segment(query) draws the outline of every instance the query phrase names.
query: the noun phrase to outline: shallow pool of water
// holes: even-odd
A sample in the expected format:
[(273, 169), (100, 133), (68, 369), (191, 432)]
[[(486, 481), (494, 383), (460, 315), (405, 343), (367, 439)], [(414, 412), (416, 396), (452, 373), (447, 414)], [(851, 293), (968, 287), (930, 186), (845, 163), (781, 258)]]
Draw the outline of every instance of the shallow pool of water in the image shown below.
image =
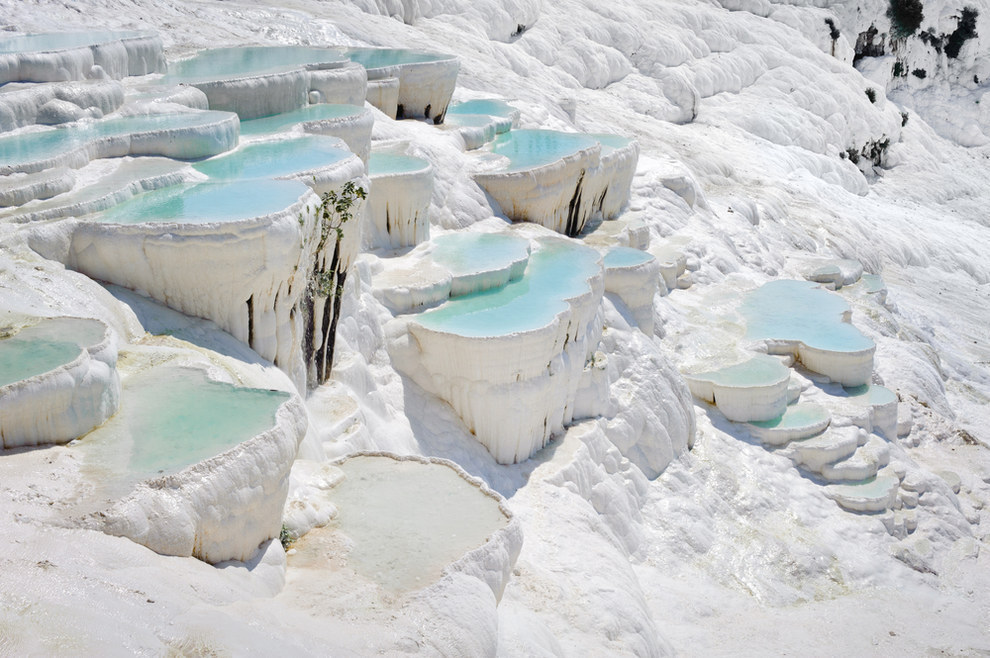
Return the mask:
[(369, 159), (368, 170), (370, 176), (404, 173), (410, 173), (423, 170), (429, 167), (430, 163), (426, 160), (416, 157), (398, 154), (380, 153), (372, 153)]
[(634, 141), (630, 138), (624, 137), (620, 135), (612, 134), (591, 134), (590, 136), (599, 142), (602, 147), (602, 153), (608, 153), (617, 149), (625, 148)]
[(841, 321), (842, 316), (850, 308), (843, 298), (808, 281), (779, 280), (770, 282), (748, 294), (740, 308), (747, 322), (747, 337), (754, 340), (767, 339), (799, 341), (810, 347), (837, 352), (857, 352), (873, 348), (875, 343), (850, 324)]
[(695, 379), (710, 381), (716, 384), (729, 387), (743, 387), (766, 386), (776, 383), (789, 377), (789, 369), (774, 357), (763, 355), (758, 355), (747, 361), (710, 372), (690, 376)]
[(72, 361), (79, 356), (84, 347), (92, 346), (102, 341), (105, 331), (103, 324), (94, 320), (71, 318), (42, 319), (36, 324), (25, 328), (8, 338), (0, 340), (0, 387), (48, 372)]
[(507, 118), (511, 117), (517, 110), (506, 102), (495, 99), (476, 99), (453, 104), (448, 107), (447, 114), (484, 115)]
[(357, 456), (339, 464), (346, 477), (332, 492), (332, 500), (339, 510), (335, 526), (354, 542), (346, 561), (356, 572), (394, 591), (405, 591), (424, 587), (439, 579), (443, 568), (484, 543), (491, 534), (509, 522), (496, 500), (482, 492), (446, 465), (397, 460), (387, 457)]
[(249, 136), (273, 133), (283, 131), (304, 122), (344, 118), (360, 115), (363, 111), (362, 107), (351, 105), (319, 103), (307, 106), (293, 111), (249, 120), (241, 122), (241, 135)]
[(182, 184), (147, 192), (98, 214), (88, 217), (92, 221), (126, 224), (173, 222), (199, 224), (203, 223), (236, 221), (268, 215), (284, 210), (300, 199), (308, 189), (304, 183), (297, 181), (255, 179), (244, 180)]
[(439, 61), (455, 59), (455, 56), (417, 50), (378, 48), (350, 48), (341, 50), (342, 55), (348, 59), (361, 65), (367, 69), (372, 69), (407, 64)]
[(46, 130), (24, 133), (0, 138), (0, 164), (17, 165), (51, 158), (98, 139), (132, 134), (191, 128), (217, 123), (228, 119), (232, 115), (221, 112), (202, 111), (140, 116), (118, 117), (96, 121), (86, 121)]
[(567, 310), (568, 304), (563, 300), (575, 297), (589, 290), (588, 279), (600, 271), (599, 254), (594, 249), (560, 240), (540, 240), (540, 248), (531, 254), (523, 277), (499, 289), (478, 292), (458, 297), (419, 316), (416, 320), (425, 327), (468, 337), (488, 337), (538, 329), (548, 325), (556, 315)]
[(433, 260), (448, 269), (454, 277), (496, 269), (505, 268), (518, 261), (527, 259), (529, 252), (529, 240), (517, 236), (498, 233), (471, 233), (458, 232), (437, 237), (433, 241), (436, 246), (432, 254)]
[(655, 259), (652, 255), (639, 249), (627, 247), (614, 247), (607, 252), (604, 257), (604, 264), (606, 268), (617, 267), (632, 267), (646, 263)]
[(877, 406), (898, 402), (897, 395), (893, 392), (885, 387), (876, 385), (865, 384), (857, 387), (844, 387), (844, 392), (852, 399), (865, 405)]
[(297, 46), (249, 46), (212, 49), (203, 51), (190, 58), (171, 63), (162, 83), (171, 84), (204, 82), (229, 78), (276, 73), (297, 69), (309, 65), (331, 64), (345, 61), (338, 50), (327, 48)]
[(766, 421), (751, 421), (751, 424), (761, 428), (770, 429), (797, 429), (819, 425), (826, 422), (831, 418), (828, 410), (818, 405), (810, 403), (797, 403), (787, 407), (783, 415), (777, 418)]
[(549, 130), (513, 130), (498, 137), (492, 145), (492, 151), (509, 159), (508, 171), (514, 171), (542, 166), (552, 163), (581, 150), (594, 147), (598, 142), (592, 137), (577, 133), (567, 133)]
[(195, 169), (215, 180), (242, 180), (256, 178), (275, 178), (325, 168), (346, 159), (352, 155), (350, 151), (339, 147), (337, 140), (319, 136), (304, 136), (296, 138), (248, 144), (232, 152), (195, 164)]

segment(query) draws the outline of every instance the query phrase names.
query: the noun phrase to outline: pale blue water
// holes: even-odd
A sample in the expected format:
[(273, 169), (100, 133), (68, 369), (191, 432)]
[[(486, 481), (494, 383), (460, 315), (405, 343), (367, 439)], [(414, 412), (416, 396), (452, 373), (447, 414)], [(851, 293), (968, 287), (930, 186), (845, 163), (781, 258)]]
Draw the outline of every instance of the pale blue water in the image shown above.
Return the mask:
[(606, 268), (617, 267), (632, 267), (646, 263), (656, 259), (650, 254), (638, 249), (627, 247), (613, 247), (604, 255), (604, 264)]
[(896, 486), (897, 480), (895, 477), (887, 475), (878, 475), (859, 482), (846, 484), (835, 484), (829, 485), (829, 488), (836, 493), (845, 497), (862, 497), (870, 499), (879, 498), (888, 494), (891, 489)]
[(203, 82), (250, 75), (257, 75), (281, 72), (300, 68), (304, 66), (340, 62), (345, 60), (336, 49), (299, 46), (253, 46), (222, 48), (202, 51), (191, 58), (170, 63), (168, 74), (163, 78), (163, 83), (171, 84)]
[(607, 153), (617, 149), (624, 148), (634, 141), (630, 138), (612, 134), (592, 134), (591, 136), (601, 144), (603, 153)]
[(224, 112), (205, 111), (144, 116), (119, 117), (95, 121), (88, 121), (42, 131), (0, 137), (0, 164), (16, 165), (34, 162), (54, 157), (100, 138), (142, 133), (198, 127), (213, 124), (227, 119), (232, 115)]
[(873, 274), (863, 274), (861, 280), (867, 293), (874, 293), (882, 291), (886, 286), (881, 276)]
[(149, 36), (153, 33), (134, 31), (83, 31), (81, 32), (62, 32), (42, 33), (0, 38), (0, 53), (39, 52), (54, 51), (91, 46), (128, 38), (143, 36)]
[(409, 173), (425, 169), (431, 165), (427, 160), (410, 156), (384, 153), (372, 153), (369, 159), (368, 170), (370, 176), (401, 173)]
[(70, 318), (42, 319), (38, 324), (24, 328), (9, 338), (0, 340), (0, 387), (47, 372), (73, 361), (81, 353), (83, 348), (97, 344), (102, 340), (105, 330), (102, 324), (93, 320)]
[(587, 278), (600, 271), (599, 254), (591, 248), (558, 240), (542, 241), (542, 247), (531, 255), (524, 276), (500, 289), (476, 292), (453, 299), (439, 307), (421, 314), (417, 320), (425, 327), (468, 337), (489, 337), (538, 329), (550, 323), (555, 315), (566, 310), (568, 306), (564, 299), (574, 297), (588, 290)]
[(852, 398), (856, 398), (865, 404), (874, 405), (883, 405), (898, 401), (895, 393), (888, 389), (882, 386), (867, 384), (855, 387), (844, 387), (845, 393)]
[(830, 416), (828, 411), (819, 405), (798, 403), (787, 407), (783, 415), (777, 418), (767, 421), (752, 421), (751, 424), (762, 428), (773, 429), (799, 429), (819, 425), (829, 420)]
[(484, 127), (492, 125), (493, 118), (491, 116), (478, 114), (458, 114), (452, 115), (448, 112), (445, 119), (445, 123), (453, 126), (462, 127)]
[(808, 281), (781, 280), (770, 282), (748, 294), (740, 308), (747, 322), (747, 337), (751, 339), (771, 339), (799, 341), (811, 347), (834, 352), (853, 352), (865, 350), (874, 346), (873, 342), (848, 323), (841, 322), (841, 315), (850, 308), (841, 297)]
[(336, 139), (318, 136), (303, 136), (296, 138), (249, 144), (234, 151), (196, 164), (194, 168), (215, 180), (242, 180), (254, 178), (269, 178), (285, 176), (327, 167), (352, 156), (350, 151), (335, 146)]
[(297, 181), (255, 179), (223, 182), (211, 182), (177, 185), (142, 194), (93, 217), (93, 221), (126, 224), (165, 222), (191, 223), (227, 222), (258, 217), (282, 211), (297, 201), (308, 189), (304, 183)]
[(377, 48), (351, 48), (342, 50), (342, 55), (368, 69), (373, 69), (404, 64), (439, 61), (454, 59), (456, 56), (416, 50)]
[(517, 261), (528, 259), (530, 240), (513, 235), (493, 233), (465, 233), (459, 232), (441, 236), (432, 240), (436, 246), (432, 254), (433, 260), (448, 269), (454, 277), (473, 273), (503, 268)]
[(757, 355), (748, 361), (706, 373), (691, 376), (696, 379), (710, 381), (716, 384), (733, 387), (764, 386), (778, 382), (789, 376), (789, 369), (777, 359), (766, 355)]
[(283, 392), (239, 387), (209, 380), (202, 370), (175, 367), (159, 367), (145, 374), (134, 376), (125, 381), (121, 409), (125, 410), (127, 430), (134, 441), (128, 464), (130, 476), (148, 476), (171, 473), (214, 456), (273, 427), (277, 410), (291, 396)]
[(493, 144), (492, 151), (510, 159), (510, 164), (505, 171), (515, 171), (533, 168), (549, 164), (583, 149), (590, 148), (596, 145), (596, 140), (588, 135), (547, 130), (513, 130), (498, 137)]
[(241, 135), (258, 135), (278, 132), (286, 130), (298, 124), (306, 122), (349, 117), (358, 115), (363, 112), (363, 107), (349, 105), (320, 103), (304, 107), (290, 112), (254, 119), (241, 122)]
[(448, 116), (452, 114), (477, 115), (484, 115), (507, 118), (511, 117), (513, 113), (517, 111), (514, 107), (503, 101), (494, 99), (478, 99), (453, 104), (449, 106), (447, 113)]

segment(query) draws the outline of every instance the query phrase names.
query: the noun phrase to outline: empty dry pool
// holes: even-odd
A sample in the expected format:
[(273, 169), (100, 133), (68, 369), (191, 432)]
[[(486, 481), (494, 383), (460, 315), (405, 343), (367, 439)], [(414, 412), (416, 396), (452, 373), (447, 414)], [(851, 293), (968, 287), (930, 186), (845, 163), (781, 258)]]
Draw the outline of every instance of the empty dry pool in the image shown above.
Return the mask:
[[(500, 497), (447, 461), (385, 456), (362, 455), (347, 458), (337, 463), (345, 477), (333, 490), (332, 499), (339, 512), (331, 527), (351, 540), (351, 549), (346, 556), (346, 565), (365, 578), (395, 592), (400, 592), (423, 588), (438, 580), (446, 567), (488, 544), (494, 549), (499, 548), (500, 541), (489, 542), (493, 535), (504, 533), (512, 518)], [(304, 551), (307, 538), (303, 537), (300, 550)]]

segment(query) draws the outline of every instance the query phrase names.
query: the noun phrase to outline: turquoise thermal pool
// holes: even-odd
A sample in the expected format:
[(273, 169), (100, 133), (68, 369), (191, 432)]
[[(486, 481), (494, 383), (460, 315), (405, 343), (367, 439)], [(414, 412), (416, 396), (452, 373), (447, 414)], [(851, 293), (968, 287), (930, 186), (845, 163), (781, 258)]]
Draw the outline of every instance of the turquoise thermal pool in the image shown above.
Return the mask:
[(351, 48), (342, 50), (342, 56), (358, 64), (369, 70), (402, 65), (433, 62), (455, 59), (455, 56), (416, 50), (379, 48)]
[(470, 337), (491, 337), (539, 329), (551, 323), (556, 315), (567, 310), (568, 304), (565, 300), (576, 297), (589, 291), (588, 279), (600, 271), (599, 252), (584, 246), (556, 240), (540, 241), (541, 247), (531, 255), (524, 276), (499, 289), (472, 293), (451, 300), (439, 307), (423, 313), (417, 319), (418, 323), (429, 329)]
[(396, 174), (411, 173), (427, 169), (430, 165), (429, 161), (419, 158), (405, 155), (384, 153), (372, 153), (369, 159), (368, 170), (370, 176)]
[(320, 103), (311, 105), (289, 112), (248, 120), (241, 122), (241, 134), (245, 136), (268, 134), (287, 130), (298, 124), (307, 122), (339, 119), (358, 116), (364, 112), (364, 108), (352, 105)]
[(804, 403), (797, 403), (787, 407), (783, 415), (774, 419), (766, 421), (751, 421), (751, 424), (759, 428), (780, 430), (795, 429), (827, 425), (830, 418), (828, 410), (816, 404)]
[(73, 318), (55, 318), (43, 320), (37, 324), (22, 329), (11, 337), (0, 339), (0, 387), (48, 372), (71, 362), (81, 354), (83, 349), (101, 342), (106, 329), (99, 321)]
[(711, 372), (690, 375), (692, 379), (707, 381), (723, 386), (737, 388), (763, 386), (771, 385), (789, 377), (791, 372), (778, 359), (763, 355), (759, 355), (747, 361)]
[(172, 63), (162, 82), (172, 84), (205, 82), (239, 77), (277, 73), (308, 67), (340, 63), (345, 60), (336, 49), (300, 46), (252, 46), (214, 49), (203, 51), (190, 58)]
[(498, 137), (492, 145), (492, 152), (509, 158), (509, 165), (505, 171), (516, 171), (534, 168), (550, 164), (581, 150), (595, 147), (598, 143), (596, 139), (587, 135), (576, 133), (567, 133), (549, 130), (513, 130)]
[(92, 221), (108, 223), (129, 224), (168, 222), (198, 224), (216, 222), (228, 222), (255, 218), (283, 211), (298, 201), (309, 189), (303, 182), (289, 180), (252, 179), (221, 182), (209, 182), (177, 185), (145, 193), (92, 217)]
[(223, 112), (197, 111), (154, 115), (119, 117), (95, 121), (87, 121), (41, 131), (23, 133), (0, 138), (0, 163), (15, 166), (50, 159), (99, 139), (129, 135), (198, 128), (227, 120), (232, 115)]
[(443, 568), (483, 544), (492, 533), (507, 525), (509, 521), (496, 499), (484, 493), (447, 465), (408, 460), (404, 461), (382, 456), (355, 456), (339, 464), (346, 477), (333, 490), (332, 500), (339, 511), (335, 521), (337, 529), (353, 541), (353, 550), (346, 556), (347, 564), (357, 573), (393, 591), (406, 591), (425, 587), (440, 578)]
[(604, 257), (604, 266), (607, 268), (632, 267), (644, 264), (655, 259), (652, 255), (644, 251), (638, 249), (627, 247), (614, 247), (607, 252)]
[(520, 261), (525, 262), (529, 255), (529, 240), (516, 236), (498, 233), (468, 233), (458, 232), (437, 237), (433, 241), (436, 246), (432, 254), (434, 262), (444, 266), (455, 277), (509, 267)]
[(615, 150), (627, 147), (634, 141), (633, 139), (613, 134), (592, 134), (588, 136), (599, 142), (602, 148), (603, 153), (608, 153)]
[(120, 411), (112, 420), (86, 437), (81, 445), (93, 463), (111, 470), (117, 485), (129, 486), (138, 481), (177, 472), (186, 467), (215, 456), (274, 427), (278, 408), (291, 397), (285, 392), (240, 387), (210, 380), (202, 370), (164, 365), (127, 378), (124, 383)]
[(126, 31), (81, 31), (79, 32), (60, 32), (29, 34), (25, 35), (0, 38), (0, 54), (36, 52), (48, 52), (87, 47), (126, 39), (155, 36), (154, 32)]
[(854, 387), (844, 387), (844, 392), (852, 399), (865, 405), (876, 406), (884, 405), (898, 402), (897, 394), (882, 386), (867, 384), (863, 385)]
[(195, 169), (215, 180), (238, 180), (281, 177), (324, 168), (342, 161), (352, 156), (351, 152), (338, 146), (339, 142), (335, 139), (318, 136), (306, 136), (297, 138), (247, 144), (235, 151), (195, 164)]
[(747, 322), (747, 337), (756, 340), (764, 339), (800, 342), (811, 348), (834, 352), (859, 352), (873, 348), (875, 343), (850, 324), (842, 321), (842, 316), (850, 310), (849, 306), (840, 296), (823, 289), (813, 282), (790, 280), (781, 280), (770, 282), (748, 294), (740, 309)]
[(515, 113), (519, 111), (504, 101), (493, 99), (478, 99), (457, 103), (450, 105), (447, 112), (448, 116), (452, 114), (465, 115), (484, 115), (498, 117), (509, 118)]

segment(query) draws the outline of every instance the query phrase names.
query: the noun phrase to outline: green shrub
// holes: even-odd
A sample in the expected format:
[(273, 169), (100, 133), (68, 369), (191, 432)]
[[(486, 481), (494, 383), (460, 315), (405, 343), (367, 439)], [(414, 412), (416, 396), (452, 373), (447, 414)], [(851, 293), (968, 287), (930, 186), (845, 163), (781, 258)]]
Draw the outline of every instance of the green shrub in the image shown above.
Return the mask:
[(873, 88), (869, 87), (865, 91), (866, 95), (869, 99), (871, 103), (876, 103), (876, 92)]
[(978, 16), (978, 11), (972, 7), (967, 7), (962, 10), (961, 16), (956, 28), (948, 38), (945, 48), (946, 55), (951, 58), (957, 58), (962, 47), (966, 40), (977, 37), (976, 26), (976, 20)]

